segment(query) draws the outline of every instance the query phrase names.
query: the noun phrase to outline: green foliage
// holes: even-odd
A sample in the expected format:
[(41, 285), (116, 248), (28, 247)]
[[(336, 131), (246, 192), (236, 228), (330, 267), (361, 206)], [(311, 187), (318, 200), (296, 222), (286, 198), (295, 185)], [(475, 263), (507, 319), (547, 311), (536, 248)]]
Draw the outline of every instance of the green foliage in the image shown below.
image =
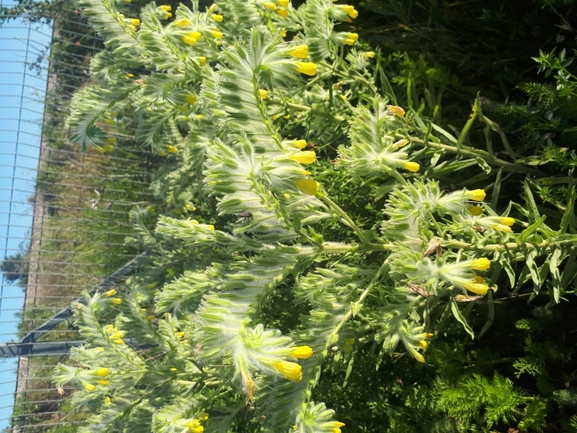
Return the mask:
[[(136, 141), (167, 161), (152, 182), (159, 203), (130, 213), (139, 236), (129, 242), (149, 250), (146, 268), (130, 280), (119, 299), (96, 295), (77, 307), (76, 322), (88, 345), (73, 352), (74, 365), (59, 365), (54, 379), (59, 386), (70, 381), (84, 387), (74, 395), (74, 404), (94, 413), (82, 432), (113, 431), (195, 432), (247, 431), (338, 433), (342, 425), (334, 416), (361, 432), (385, 426), (393, 431), (484, 431), (513, 424), (538, 431), (546, 425), (546, 411), (555, 401), (571, 407), (573, 395), (552, 384), (547, 362), (567, 363), (559, 347), (542, 342), (530, 322), (519, 322), (518, 332), (531, 331), (522, 347), (503, 357), (498, 343), (493, 350), (473, 350), (466, 338), (491, 335), (501, 296), (513, 300), (526, 296), (534, 302), (547, 298), (551, 309), (574, 292), (575, 228), (573, 177), (568, 171), (566, 195), (549, 194), (547, 203), (539, 201), (550, 174), (534, 167), (535, 146), (514, 147), (500, 124), (488, 117), (487, 102), (476, 96), (469, 117), (459, 129), (441, 117), (441, 98), (449, 89), (465, 86), (440, 66), (430, 66), (427, 58), (398, 54), (388, 58), (364, 49), (355, 33), (340, 30), (337, 24), (356, 17), (356, 9), (327, 0), (310, 0), (297, 9), (280, 3), (233, 1), (201, 11), (198, 2), (175, 9), (151, 4), (143, 8), (137, 25), (108, 0), (82, 0), (83, 11), (109, 47), (91, 63), (95, 81), (75, 95), (68, 123), (72, 139), (100, 150), (115, 140), (120, 147)], [(365, 418), (355, 415), (363, 395), (348, 403), (339, 393), (366, 389), (373, 380), (377, 388), (365, 407)], [(520, 377), (536, 377), (529, 396), (513, 382), (511, 371), (488, 372), (486, 366), (503, 362)], [(428, 355), (438, 374), (431, 373), (424, 355), (434, 334), (439, 336)], [(385, 370), (400, 362), (387, 382), (371, 371)], [(392, 58), (405, 72), (387, 78)], [(403, 87), (406, 98), (396, 96), (391, 84)], [(497, 22), (505, 19), (487, 10), (484, 17)], [(95, 377), (101, 368), (108, 368), (105, 380)], [(480, 364), (467, 372), (465, 362)]]

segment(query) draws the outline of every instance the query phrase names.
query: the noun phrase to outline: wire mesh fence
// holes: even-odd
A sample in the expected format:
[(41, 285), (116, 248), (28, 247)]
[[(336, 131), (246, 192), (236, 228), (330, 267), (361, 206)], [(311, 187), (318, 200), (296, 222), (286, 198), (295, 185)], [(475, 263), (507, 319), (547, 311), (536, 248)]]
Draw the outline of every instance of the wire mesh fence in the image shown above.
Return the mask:
[(147, 204), (152, 197), (149, 188), (152, 162), (149, 154), (136, 146), (83, 151), (67, 141), (65, 122), (71, 95), (88, 81), (88, 66), (93, 55), (102, 48), (102, 41), (73, 8), (59, 10), (56, 20), (43, 20), (46, 24), (5, 15), (1, 17), (0, 42), (0, 131), (0, 240), (3, 252), (0, 304), (0, 356), (4, 356), (4, 364), (0, 368), (0, 429), (13, 432), (73, 432), (85, 417), (82, 413), (70, 411), (67, 402), (74, 389), (56, 389), (51, 382), (51, 375), (55, 365), (65, 357), (70, 347), (81, 343), (71, 321), (71, 312), (67, 307), (85, 291), (120, 289), (122, 281), (137, 265), (142, 251), (125, 240), (134, 233), (129, 217), (129, 209)]

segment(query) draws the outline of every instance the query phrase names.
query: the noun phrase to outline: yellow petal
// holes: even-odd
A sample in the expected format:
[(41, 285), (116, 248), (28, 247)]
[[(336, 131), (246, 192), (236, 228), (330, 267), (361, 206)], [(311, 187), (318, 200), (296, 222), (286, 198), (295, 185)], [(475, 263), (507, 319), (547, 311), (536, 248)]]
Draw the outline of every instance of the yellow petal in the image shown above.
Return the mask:
[(176, 26), (183, 27), (191, 25), (191, 21), (186, 18), (182, 18), (174, 22), (175, 27)]
[(302, 164), (310, 164), (316, 161), (316, 155), (314, 151), (301, 151), (301, 152), (291, 155), (289, 158), (293, 160)]
[(100, 368), (96, 370), (95, 369), (94, 374), (97, 376), (104, 377), (108, 375), (109, 373), (109, 368)]
[(489, 288), (486, 284), (482, 284), (474, 282), (464, 283), (463, 286), (464, 288), (469, 291), (479, 295), (484, 296), (487, 292)]
[(220, 23), (221, 22), (223, 22), (223, 16), (218, 14), (212, 14), (211, 17), (213, 20)]
[(482, 189), (477, 189), (473, 190), (467, 190), (465, 194), (470, 200), (477, 201), (482, 201), (484, 200), (486, 196), (486, 192)]
[(286, 53), (295, 58), (303, 59), (308, 57), (309, 56), (308, 45), (298, 45), (291, 50)]
[(289, 4), (289, 0), (278, 0), (277, 3), (281, 6), (287, 8)]
[(284, 18), (286, 18), (288, 15), (288, 10), (279, 8), (278, 7), (275, 11), (278, 15)]
[(269, 10), (275, 10), (277, 7), (274, 3), (270, 2), (264, 2), (262, 3), (263, 7), (264, 7)]
[(387, 110), (399, 117), (404, 117), (405, 113), (404, 109), (398, 106), (390, 105), (386, 105)]
[(301, 180), (294, 180), (293, 182), (298, 189), (306, 194), (310, 195), (314, 195), (313, 196), (317, 194), (320, 187), (320, 185), (318, 182), (311, 179), (303, 179)]
[(295, 346), (297, 347), (293, 347), (293, 351), (289, 353), (289, 356), (291, 356), (298, 359), (308, 359), (313, 354), (313, 350), (311, 347), (307, 346)]
[(268, 94), (267, 90), (263, 89), (259, 89), (259, 92), (262, 100), (266, 99)]
[(487, 258), (483, 257), (481, 258), (473, 260), (470, 264), (472, 270), (484, 271), (490, 268), (491, 263)]
[(403, 162), (402, 165), (404, 168), (412, 172), (418, 172), (420, 168), (420, 166), (418, 163), (407, 161), (409, 162)]
[(307, 62), (296, 62), (297, 72), (312, 76), (316, 75), (317, 71), (317, 66), (315, 63)]
[(110, 290), (104, 293), (105, 296), (110, 297), (114, 296), (118, 293), (117, 290), (113, 289)]
[(302, 380), (302, 367), (298, 364), (293, 362), (285, 361), (276, 362), (271, 364), (277, 371), (292, 381), (298, 381)]

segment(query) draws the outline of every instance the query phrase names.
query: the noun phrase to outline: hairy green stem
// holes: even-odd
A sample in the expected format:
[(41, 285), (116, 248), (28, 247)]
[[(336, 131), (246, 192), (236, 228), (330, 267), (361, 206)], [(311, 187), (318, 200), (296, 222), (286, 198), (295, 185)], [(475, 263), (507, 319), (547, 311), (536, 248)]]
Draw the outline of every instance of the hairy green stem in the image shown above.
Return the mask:
[(353, 222), (346, 212), (345, 212), (325, 194), (319, 195), (319, 198), (323, 201), (327, 203), (332, 210), (339, 215), (344, 224), (348, 226), (353, 229), (364, 245), (368, 243), (363, 231)]

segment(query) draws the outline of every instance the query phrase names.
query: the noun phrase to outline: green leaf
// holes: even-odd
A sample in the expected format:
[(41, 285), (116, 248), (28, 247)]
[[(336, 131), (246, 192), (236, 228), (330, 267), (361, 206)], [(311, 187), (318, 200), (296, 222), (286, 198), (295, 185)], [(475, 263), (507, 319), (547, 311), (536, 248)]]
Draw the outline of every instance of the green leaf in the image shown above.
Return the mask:
[[(471, 113), (468, 120), (462, 130), (456, 143), (456, 147), (461, 150), (461, 146), (465, 139), (471, 127), (477, 116), (479, 105), (479, 94), (478, 92), (473, 105)], [(482, 168), (484, 167), (480, 164)], [(490, 167), (489, 170), (490, 172)]]
[(534, 223), (529, 226), (521, 232), (520, 237), (520, 241), (523, 242), (532, 234), (543, 224), (546, 219), (546, 215), (543, 215), (541, 218)]
[(474, 333), (472, 329), (468, 323), (466, 319), (462, 314), (455, 300), (452, 298), (450, 302), (450, 304), (451, 310), (456, 320), (460, 323), (461, 323), (465, 331), (470, 335), (473, 340), (474, 338)]
[(569, 173), (569, 183), (567, 187), (568, 191), (567, 209), (565, 211), (561, 220), (559, 234), (564, 234), (566, 231), (569, 225), (573, 226), (574, 224), (575, 201), (576, 195), (575, 180), (572, 175), (572, 169)]

